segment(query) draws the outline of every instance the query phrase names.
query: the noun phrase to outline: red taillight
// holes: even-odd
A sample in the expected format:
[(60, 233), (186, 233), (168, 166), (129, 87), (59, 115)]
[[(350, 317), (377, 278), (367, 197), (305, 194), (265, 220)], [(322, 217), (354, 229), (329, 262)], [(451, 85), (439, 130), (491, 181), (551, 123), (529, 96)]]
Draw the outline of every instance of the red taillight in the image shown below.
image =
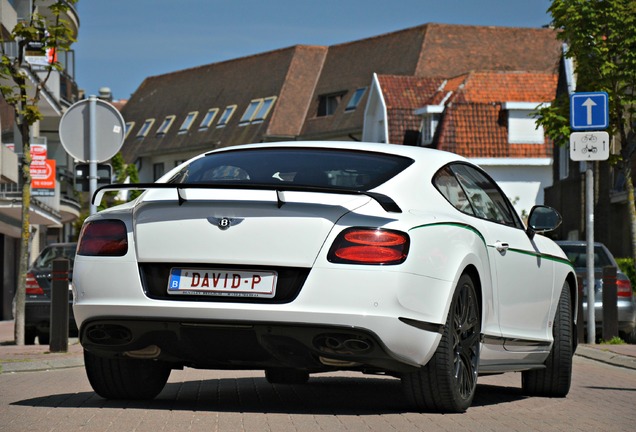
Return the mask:
[(98, 220), (86, 223), (83, 227), (80, 234), (77, 254), (81, 255), (92, 256), (122, 256), (126, 254), (128, 249), (127, 238), (127, 232), (125, 224), (120, 220), (112, 220)]
[(43, 291), (34, 275), (31, 273), (27, 273), (26, 278), (26, 294), (29, 295), (44, 295), (44, 291)]
[(616, 283), (617, 285), (617, 296), (620, 297), (631, 297), (632, 295), (632, 289), (630, 281), (627, 279), (617, 279)]
[(409, 238), (407, 234), (401, 232), (389, 230), (368, 228), (350, 228), (340, 233), (331, 248), (328, 255), (328, 261), (336, 263), (361, 264), (376, 265), (393, 265), (403, 263), (407, 256), (409, 247)]

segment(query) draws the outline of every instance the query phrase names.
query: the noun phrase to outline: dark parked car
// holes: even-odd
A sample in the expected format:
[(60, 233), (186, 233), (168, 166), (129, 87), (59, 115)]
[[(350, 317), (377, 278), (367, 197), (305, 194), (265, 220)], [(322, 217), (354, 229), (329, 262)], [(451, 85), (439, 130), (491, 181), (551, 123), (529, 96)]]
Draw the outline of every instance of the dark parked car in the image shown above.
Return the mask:
[(76, 243), (54, 243), (44, 248), (34, 262), (27, 275), (26, 282), (25, 317), (25, 344), (34, 344), (37, 335), (40, 344), (49, 344), (49, 337), (51, 298), (51, 285), (53, 260), (66, 257), (69, 261), (69, 332), (73, 335), (78, 334), (72, 310), (72, 293), (70, 286), (77, 245)]
[[(603, 284), (602, 272), (604, 267), (611, 266), (617, 268), (617, 291), (618, 327), (620, 336), (625, 340), (631, 343), (636, 343), (636, 305), (630, 280), (624, 273), (620, 271), (614, 257), (604, 244), (597, 242), (594, 246), (595, 288), (595, 317), (597, 332), (602, 328), (602, 306)], [(557, 241), (556, 243), (562, 248), (575, 268), (576, 273), (583, 280), (583, 303), (584, 311), (587, 311), (587, 242), (583, 241)], [(583, 312), (583, 317), (586, 322), (587, 312)]]

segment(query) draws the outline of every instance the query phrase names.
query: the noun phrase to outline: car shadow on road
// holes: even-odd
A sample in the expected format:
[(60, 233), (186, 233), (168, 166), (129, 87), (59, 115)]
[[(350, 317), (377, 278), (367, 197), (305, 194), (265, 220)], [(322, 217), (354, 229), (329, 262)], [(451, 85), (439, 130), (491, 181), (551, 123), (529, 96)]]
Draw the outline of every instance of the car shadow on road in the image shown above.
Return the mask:
[[(402, 391), (400, 380), (391, 378), (312, 377), (308, 383), (303, 385), (274, 385), (259, 377), (247, 378), (243, 377), (235, 379), (226, 378), (168, 383), (158, 397), (149, 401), (128, 401), (106, 400), (91, 392), (61, 393), (13, 402), (12, 405), (59, 408), (142, 409), (197, 411), (308, 414), (333, 414), (337, 415), (384, 414), (414, 412)], [(494, 405), (514, 402), (525, 398), (520, 389), (479, 384), (472, 407)]]

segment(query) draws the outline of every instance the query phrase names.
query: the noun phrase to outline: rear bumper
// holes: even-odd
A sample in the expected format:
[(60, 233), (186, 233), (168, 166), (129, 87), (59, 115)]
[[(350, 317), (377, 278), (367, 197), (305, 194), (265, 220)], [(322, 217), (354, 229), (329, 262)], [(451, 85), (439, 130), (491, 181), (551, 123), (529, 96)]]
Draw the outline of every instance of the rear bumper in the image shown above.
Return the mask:
[(388, 371), (398, 373), (415, 370), (416, 365), (409, 365), (394, 356), (373, 332), (353, 327), (290, 324), (202, 321), (128, 320), (112, 318), (87, 321), (83, 324), (80, 333), (80, 341), (85, 349), (101, 356), (125, 356), (135, 358), (152, 358), (170, 363), (176, 368), (184, 366), (207, 369), (264, 369), (272, 367), (283, 367), (305, 369), (311, 372), (317, 372), (338, 369)]

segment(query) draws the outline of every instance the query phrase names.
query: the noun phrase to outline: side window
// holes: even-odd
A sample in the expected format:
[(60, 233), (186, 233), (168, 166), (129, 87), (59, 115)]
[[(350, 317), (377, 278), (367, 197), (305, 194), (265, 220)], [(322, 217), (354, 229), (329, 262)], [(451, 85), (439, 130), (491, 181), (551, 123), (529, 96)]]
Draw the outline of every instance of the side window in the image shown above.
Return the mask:
[(449, 167), (445, 167), (436, 174), (433, 181), (435, 186), (442, 194), (454, 207), (463, 212), (474, 216), (475, 214), (465, 193), (454, 174), (452, 172)]
[(471, 204), (475, 215), (478, 217), (490, 220), (495, 222), (513, 226), (519, 226), (518, 221), (512, 212), (512, 208), (507, 199), (496, 184), (492, 180), (476, 169), (470, 166), (462, 164), (454, 164), (451, 169), (464, 191)]

